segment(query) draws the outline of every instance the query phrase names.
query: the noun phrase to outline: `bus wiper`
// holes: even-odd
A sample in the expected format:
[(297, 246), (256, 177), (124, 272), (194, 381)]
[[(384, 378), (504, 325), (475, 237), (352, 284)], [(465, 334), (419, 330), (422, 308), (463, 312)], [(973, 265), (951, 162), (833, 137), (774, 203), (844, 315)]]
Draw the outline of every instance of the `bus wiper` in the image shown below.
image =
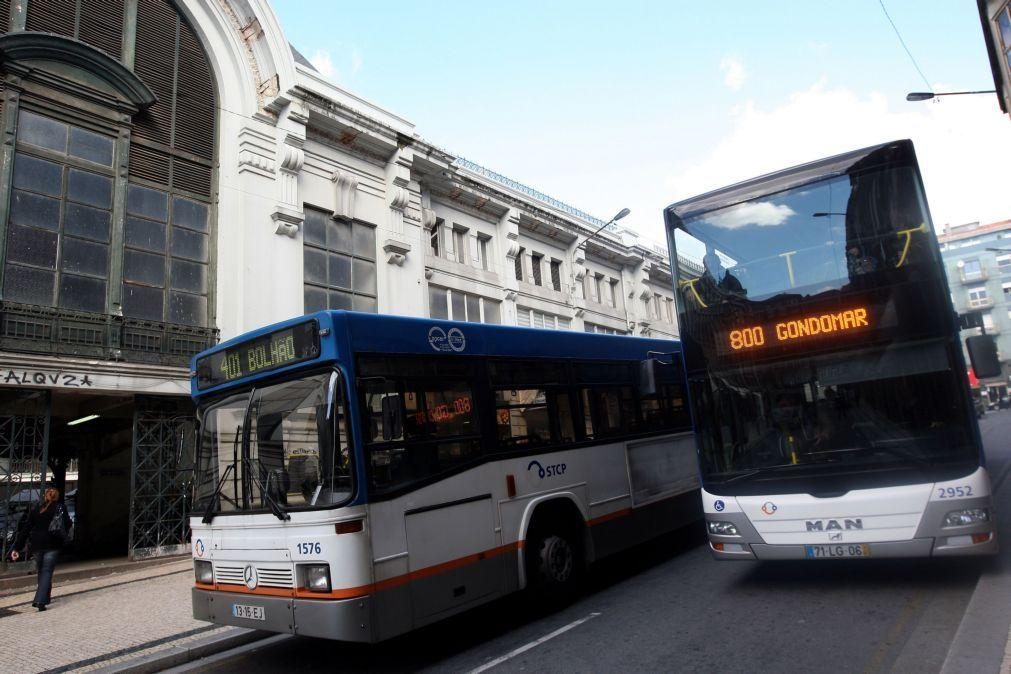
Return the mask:
[(868, 453), (882, 453), (909, 461), (918, 465), (929, 467), (933, 466), (933, 462), (914, 453), (894, 446), (889, 446), (884, 444), (872, 443), (863, 450)]
[(252, 469), (252, 462), (251, 458), (244, 456), (243, 458), (244, 466), (260, 491), (261, 496), (270, 508), (272, 513), (281, 521), (286, 521), (290, 520), (290, 516), (285, 509), (271, 495), (268, 489), (266, 489), (260, 480), (257, 472)]
[(228, 477), (229, 473), (234, 469), (234, 464), (229, 464), (226, 468), (218, 482), (205, 510), (202, 519), (202, 523), (206, 524), (210, 524), (214, 518), (214, 514), (219, 504), (220, 493), (223, 486)]
[(790, 469), (794, 469), (799, 467), (813, 465), (810, 463), (805, 463), (801, 464), (783, 464), (761, 468), (751, 470), (747, 472), (736, 475), (722, 481), (723, 484), (744, 480), (761, 474), (772, 473)]

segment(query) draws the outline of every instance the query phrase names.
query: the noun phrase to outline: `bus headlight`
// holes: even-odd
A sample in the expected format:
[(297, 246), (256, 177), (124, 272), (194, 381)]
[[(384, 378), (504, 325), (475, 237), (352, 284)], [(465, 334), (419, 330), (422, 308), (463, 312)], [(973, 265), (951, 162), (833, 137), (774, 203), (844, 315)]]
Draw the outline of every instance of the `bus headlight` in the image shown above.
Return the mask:
[(213, 578), (212, 563), (209, 561), (195, 560), (194, 563), (195, 579), (197, 583), (206, 584), (213, 584)]
[(725, 536), (738, 536), (738, 531), (736, 527), (733, 523), (724, 521), (708, 521), (708, 530), (710, 534)]
[(968, 508), (949, 512), (944, 519), (944, 527), (950, 527), (965, 526), (989, 521), (989, 514), (987, 508)]
[(311, 592), (318, 592), (325, 593), (331, 591), (331, 586), (329, 570), (329, 565), (325, 564), (313, 564), (311, 565), (300, 565), (299, 567), (301, 574), (301, 586)]

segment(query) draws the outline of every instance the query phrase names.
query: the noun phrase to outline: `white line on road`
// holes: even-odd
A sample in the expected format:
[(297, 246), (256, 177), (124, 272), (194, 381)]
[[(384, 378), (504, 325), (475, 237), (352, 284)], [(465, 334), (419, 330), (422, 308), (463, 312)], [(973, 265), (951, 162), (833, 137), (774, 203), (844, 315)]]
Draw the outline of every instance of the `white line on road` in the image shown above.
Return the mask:
[(594, 612), (587, 616), (562, 627), (536, 640), (518, 648), (475, 669), (471, 670), (467, 674), (479, 674), (538, 646), (545, 642), (554, 638), (600, 615), (600, 612)]

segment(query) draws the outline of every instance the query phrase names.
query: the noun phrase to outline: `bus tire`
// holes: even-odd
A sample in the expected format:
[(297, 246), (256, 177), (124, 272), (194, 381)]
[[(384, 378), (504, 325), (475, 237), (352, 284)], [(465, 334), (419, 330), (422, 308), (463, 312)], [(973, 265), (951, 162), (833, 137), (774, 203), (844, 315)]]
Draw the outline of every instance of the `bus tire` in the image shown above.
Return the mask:
[(552, 601), (566, 600), (572, 597), (579, 588), (585, 572), (585, 555), (583, 551), (582, 539), (578, 527), (553, 519), (532, 528), (526, 542), (528, 587), (537, 598)]

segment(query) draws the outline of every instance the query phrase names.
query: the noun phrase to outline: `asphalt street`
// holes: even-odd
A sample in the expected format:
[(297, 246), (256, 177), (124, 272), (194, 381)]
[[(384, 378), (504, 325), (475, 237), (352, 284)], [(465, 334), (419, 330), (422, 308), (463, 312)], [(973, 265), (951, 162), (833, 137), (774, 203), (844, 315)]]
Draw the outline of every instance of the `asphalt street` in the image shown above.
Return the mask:
[[(570, 605), (556, 610), (533, 609), (523, 596), (510, 597), (414, 633), (374, 646), (351, 645), (296, 637), (279, 637), (193, 664), (185, 669), (214, 672), (332, 671), (511, 672), (612, 672), (616, 671), (673, 672), (939, 672), (982, 571), (997, 564), (991, 560), (883, 560), (780, 563), (714, 562), (705, 545), (701, 527), (692, 527), (595, 566), (586, 591)], [(989, 412), (980, 423), (992, 479), (999, 489), (997, 508), (1011, 509), (1007, 473), (1011, 468), (1011, 410)]]

